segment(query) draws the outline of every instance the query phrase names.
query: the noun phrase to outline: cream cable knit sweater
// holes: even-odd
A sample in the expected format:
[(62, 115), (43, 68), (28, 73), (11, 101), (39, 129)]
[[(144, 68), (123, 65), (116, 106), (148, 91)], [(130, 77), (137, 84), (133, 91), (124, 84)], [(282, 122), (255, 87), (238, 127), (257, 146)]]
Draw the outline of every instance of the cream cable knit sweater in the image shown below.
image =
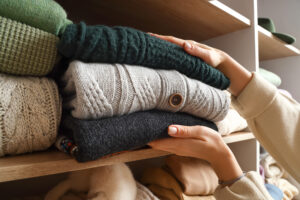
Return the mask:
[(46, 78), (18, 77), (8, 75), (0, 74), (0, 157), (9, 154), (17, 154), (47, 149), (49, 147), (55, 142), (61, 115), (61, 104), (56, 84), (51, 80)]
[[(155, 70), (143, 67), (117, 64), (101, 64), (91, 63), (87, 64), (79, 61), (73, 61), (63, 77), (65, 84), (63, 91), (67, 98), (65, 107), (71, 109), (73, 117), (84, 119), (92, 119), (116, 116), (144, 110), (157, 109), (175, 112), (179, 111), (188, 113), (203, 118), (214, 121), (219, 121), (223, 119), (227, 113), (229, 107), (230, 101), (225, 92), (207, 85), (199, 81), (187, 77), (174, 70)], [(179, 94), (183, 97), (174, 101), (180, 105), (173, 106), (168, 102), (173, 94)]]

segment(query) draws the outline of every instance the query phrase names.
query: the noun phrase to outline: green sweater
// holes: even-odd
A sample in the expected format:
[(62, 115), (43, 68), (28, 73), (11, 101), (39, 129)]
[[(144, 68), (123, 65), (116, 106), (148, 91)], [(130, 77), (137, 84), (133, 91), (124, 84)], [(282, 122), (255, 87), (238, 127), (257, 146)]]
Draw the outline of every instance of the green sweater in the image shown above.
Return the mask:
[(57, 3), (53, 0), (0, 0), (0, 15), (4, 17), (24, 23), (33, 27), (38, 28), (47, 32), (57, 35), (62, 33), (66, 25), (72, 23), (67, 17), (65, 10)]
[(47, 74), (53, 69), (55, 62), (57, 54), (57, 50), (56, 46), (58, 42), (59, 38), (53, 34), (32, 27), (0, 16), (0, 73), (5, 73), (17, 75), (43, 76)]
[(141, 31), (126, 27), (91, 26), (87, 26), (83, 23), (77, 24), (79, 25), (73, 24), (67, 26), (62, 36), (58, 45), (58, 49), (61, 54), (68, 58), (80, 60), (86, 62), (119, 63), (133, 65), (139, 65), (156, 69), (174, 69), (192, 78), (197, 79), (216, 88), (225, 89), (229, 86), (229, 80), (219, 71), (205, 63), (203, 60), (188, 54), (180, 47), (172, 43), (159, 39)]

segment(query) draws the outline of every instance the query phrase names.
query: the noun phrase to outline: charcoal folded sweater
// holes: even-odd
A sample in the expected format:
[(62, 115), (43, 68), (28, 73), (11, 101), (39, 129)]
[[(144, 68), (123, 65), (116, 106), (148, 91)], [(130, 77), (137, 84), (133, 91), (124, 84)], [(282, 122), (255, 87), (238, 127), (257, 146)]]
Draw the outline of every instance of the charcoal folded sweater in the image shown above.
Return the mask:
[(89, 63), (85, 63), (78, 61), (73, 61), (70, 65), (62, 80), (66, 84), (63, 89), (64, 99), (64, 108), (72, 110), (72, 116), (81, 119), (96, 119), (122, 115), (135, 112), (155, 109), (176, 112), (178, 111), (187, 113), (216, 122), (222, 120), (226, 115), (229, 108), (230, 100), (224, 91), (212, 87), (201, 82), (187, 77), (174, 70), (156, 70), (139, 66), (115, 64)]
[(68, 58), (80, 60), (85, 62), (118, 63), (136, 65), (140, 65), (156, 69), (174, 69), (188, 76), (199, 80), (214, 87), (221, 89), (226, 89), (230, 83), (228, 79), (219, 71), (205, 63), (204, 61), (188, 54), (179, 46), (152, 36), (144, 32), (126, 27), (111, 27), (99, 25), (97, 26), (86, 26), (83, 22), (77, 25), (75, 24), (68, 25), (65, 30), (58, 45), (58, 49), (61, 54)]
[(190, 126), (197, 125), (201, 125), (209, 127), (217, 131), (216, 125), (212, 122), (183, 113), (174, 113), (152, 110), (153, 111), (138, 112), (118, 117), (94, 120), (82, 120), (67, 116), (62, 124), (65, 133), (72, 138), (73, 138), (77, 146), (77, 152), (74, 154), (76, 159), (80, 162), (94, 160), (103, 156), (121, 151), (135, 149), (145, 145), (151, 141), (162, 138), (168, 137), (167, 130), (168, 126), (172, 124), (177, 124)]

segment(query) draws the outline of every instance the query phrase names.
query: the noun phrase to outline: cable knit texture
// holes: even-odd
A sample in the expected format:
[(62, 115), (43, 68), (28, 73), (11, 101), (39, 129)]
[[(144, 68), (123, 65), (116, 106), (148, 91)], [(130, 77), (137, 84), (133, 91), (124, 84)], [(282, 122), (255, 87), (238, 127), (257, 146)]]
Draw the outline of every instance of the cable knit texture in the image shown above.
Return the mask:
[(69, 134), (74, 140), (78, 148), (78, 150), (75, 156), (78, 161), (82, 162), (96, 159), (103, 156), (121, 151), (134, 149), (145, 145), (151, 141), (162, 138), (168, 137), (167, 130), (168, 126), (172, 124), (178, 124), (191, 126), (192, 125), (200, 125), (207, 126), (217, 131), (216, 125), (212, 122), (191, 116), (184, 113), (174, 113), (158, 111), (146, 111), (144, 112), (138, 112), (118, 117), (94, 120), (80, 120), (69, 116), (64, 120), (63, 125), (65, 129), (64, 133)]
[(55, 142), (61, 115), (61, 104), (56, 84), (52, 80), (45, 78), (35, 78), (29, 77), (27, 78), (10, 76), (8, 75), (0, 74), (0, 157), (9, 154), (17, 154), (47, 149), (49, 147)]
[(83, 22), (77, 25), (73, 24), (67, 26), (65, 31), (58, 45), (58, 49), (61, 54), (69, 58), (80, 60), (85, 62), (118, 63), (136, 65), (140, 65), (156, 69), (174, 69), (192, 78), (194, 78), (212, 86), (222, 89), (226, 89), (229, 85), (229, 80), (219, 71), (205, 63), (204, 61), (188, 54), (180, 47), (169, 42), (159, 39), (141, 31), (126, 27), (112, 27), (97, 25), (99, 26), (86, 26)]
[(54, 35), (38, 29), (0, 16), (0, 72), (5, 73), (17, 75), (22, 75), (43, 76), (47, 74), (52, 70), (54, 66), (57, 53), (56, 45), (59, 39)]
[[(95, 64), (91, 63), (87, 64), (77, 61), (73, 61), (62, 79), (65, 84), (63, 91), (66, 97), (66, 102), (65, 107), (72, 110), (73, 117), (84, 119), (95, 119), (122, 115), (134, 112), (155, 109), (164, 110), (174, 112), (185, 112), (193, 115), (199, 117), (214, 121), (222, 120), (226, 115), (229, 108), (230, 101), (225, 92), (205, 84), (201, 82), (187, 77), (174, 70), (155, 70), (143, 67), (117, 64)], [(170, 104), (169, 100), (173, 94), (180, 94), (182, 97), (181, 104), (175, 107)]]
[(72, 23), (67, 17), (65, 10), (57, 3), (53, 0), (0, 0), (0, 15), (17, 21), (45, 31), (53, 34), (57, 35), (63, 31), (68, 24)]

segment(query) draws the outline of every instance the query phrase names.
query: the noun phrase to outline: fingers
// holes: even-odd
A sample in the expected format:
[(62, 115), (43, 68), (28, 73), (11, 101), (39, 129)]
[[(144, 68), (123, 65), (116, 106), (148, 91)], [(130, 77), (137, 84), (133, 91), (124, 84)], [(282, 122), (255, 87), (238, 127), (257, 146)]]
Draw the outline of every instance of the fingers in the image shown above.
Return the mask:
[(172, 125), (168, 127), (168, 134), (173, 137), (184, 138), (199, 139), (205, 141), (207, 141), (209, 137), (213, 137), (214, 136), (218, 133), (212, 129), (204, 126), (186, 126), (176, 125)]
[(198, 57), (202, 59), (206, 62), (209, 61), (210, 57), (209, 58), (210, 54), (209, 49), (207, 49), (203, 47), (200, 46), (200, 44), (195, 45), (188, 42), (185, 42), (183, 46), (184, 50), (191, 55), (196, 56), (194, 57)]
[(185, 40), (177, 38), (172, 36), (168, 36), (160, 35), (152, 33), (149, 33), (150, 35), (175, 44), (180, 46), (189, 54), (193, 56), (201, 58), (204, 61), (210, 65), (214, 67), (218, 66), (219, 64), (219, 54), (214, 54), (215, 49), (206, 45), (196, 42), (192, 40)]
[(204, 154), (206, 154), (208, 148), (208, 144), (198, 139), (190, 139), (170, 138), (166, 138), (164, 139), (156, 140), (149, 143), (147, 144), (154, 149), (160, 150), (176, 154), (177, 155), (185, 156), (198, 157), (199, 151), (203, 153)]
[(172, 36), (158, 35), (160, 34), (148, 33), (152, 36), (154, 36), (163, 40), (165, 40), (180, 46), (183, 47), (183, 45), (185, 41), (186, 40), (180, 39)]

